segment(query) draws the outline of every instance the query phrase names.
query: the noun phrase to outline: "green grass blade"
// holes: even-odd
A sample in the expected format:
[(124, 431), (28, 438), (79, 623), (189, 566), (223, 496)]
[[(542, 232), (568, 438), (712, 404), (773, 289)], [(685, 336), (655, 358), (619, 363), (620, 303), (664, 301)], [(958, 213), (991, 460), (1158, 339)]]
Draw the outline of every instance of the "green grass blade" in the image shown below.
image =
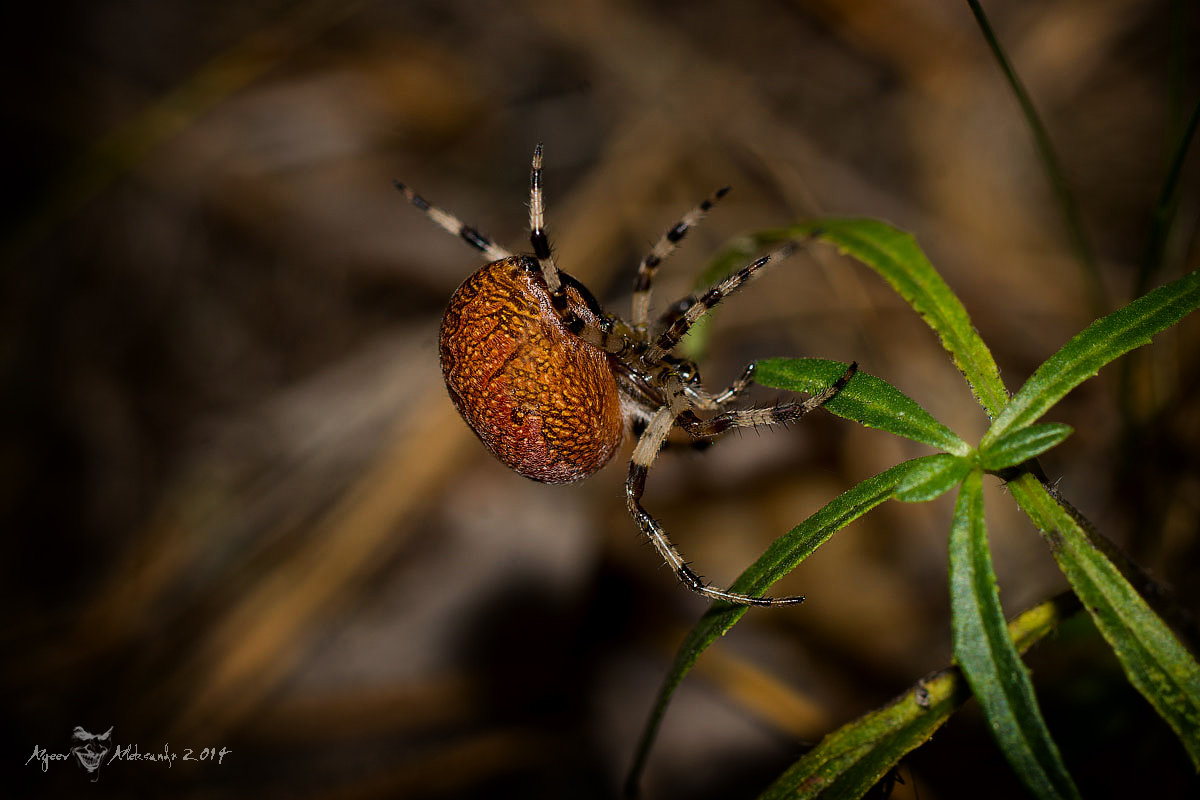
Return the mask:
[(956, 505), (950, 536), (950, 579), (953, 645), (955, 658), (982, 707), (996, 741), (1021, 781), (1038, 798), (1079, 798), (1079, 794), (1046, 727), (1035, 698), (1031, 678), (1007, 633), (989, 550), (984, 519), (981, 472), (975, 469), (965, 478)]
[(1151, 338), (1177, 322), (1200, 306), (1200, 270), (1190, 273), (1141, 297), (1124, 307), (1098, 320), (1073, 338), (1038, 368), (1033, 375), (1011, 400), (982, 439), (980, 447), (985, 450), (1010, 431), (1030, 425), (1075, 387), (1098, 372), (1103, 366), (1127, 352), (1150, 342)]
[(1115, 565), (1089, 541), (1086, 534), (1072, 516), (1053, 499), (1044, 487), (1031, 474), (1025, 474), (1007, 484), (1012, 496), (1049, 541), (1055, 559), (1093, 618), (1097, 627), (1113, 649), (1132, 685), (1141, 692), (1178, 735), (1196, 768), (1200, 772), (1200, 665), (1122, 575)]
[[(885, 381), (859, 370), (842, 390), (822, 407), (838, 416), (855, 421), (867, 427), (876, 428), (962, 456), (970, 455), (971, 447), (909, 397)], [(756, 362), (755, 382), (768, 387), (812, 394), (819, 392), (832, 384), (849, 366), (841, 362), (819, 359), (772, 358)]]
[(1015, 430), (992, 442), (978, 453), (982, 468), (989, 471), (997, 471), (1020, 464), (1043, 453), (1065, 440), (1074, 431), (1070, 426), (1060, 423), (1046, 423), (1033, 425)]
[(1151, 217), (1151, 225), (1146, 247), (1136, 280), (1135, 294), (1142, 294), (1159, 268), (1162, 264), (1167, 242), (1178, 205), (1180, 179), (1184, 162), (1200, 121), (1200, 100), (1193, 110), (1173, 154), (1168, 172)]
[[(891, 497), (897, 486), (912, 472), (921, 470), (932, 456), (906, 461), (863, 481), (835, 498), (807, 519), (773, 542), (760, 558), (730, 585), (731, 591), (759, 595), (814, 551), (833, 534)], [(631, 791), (636, 786), (665, 711), (673, 693), (703, 651), (728, 630), (748, 611), (747, 607), (715, 603), (686, 636), (679, 648), (642, 732), (627, 781), (627, 789)]]
[(991, 353), (973, 327), (965, 309), (930, 263), (912, 236), (884, 222), (868, 219), (828, 219), (809, 220), (789, 227), (763, 231), (738, 239), (716, 257), (702, 276), (703, 283), (716, 282), (764, 247), (786, 241), (814, 238), (830, 243), (877, 272), (918, 312), (937, 335), (990, 417), (996, 417), (1009, 399)]
[[(760, 796), (760, 800), (860, 798), (910, 752), (922, 744), (972, 695), (959, 667), (951, 667), (929, 676), (882, 708), (869, 713), (831, 733), (785, 772)], [(1074, 595), (1066, 592), (1019, 615), (1007, 625), (1007, 631), (1017, 651), (1022, 652), (1056, 629), (1059, 623), (1077, 611), (1080, 605)]]
[(1093, 252), (1085, 235), (1077, 205), (1067, 183), (1050, 139), (1030, 98), (998, 40), (978, 0), (967, 1), (990, 48), (1016, 97), (1033, 135), (1037, 151), (1056, 197), (1073, 246), (1084, 272), (1084, 277), (1092, 297), (1094, 312), (1101, 313), (1109, 307), (1105, 290)]

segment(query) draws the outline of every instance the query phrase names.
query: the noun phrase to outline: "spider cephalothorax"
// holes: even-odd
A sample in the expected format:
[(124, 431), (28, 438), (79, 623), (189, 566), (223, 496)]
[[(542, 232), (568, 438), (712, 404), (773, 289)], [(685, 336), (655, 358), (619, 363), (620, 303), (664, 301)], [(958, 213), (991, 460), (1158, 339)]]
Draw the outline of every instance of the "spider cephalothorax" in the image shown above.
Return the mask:
[(523, 476), (546, 483), (567, 483), (587, 477), (605, 465), (616, 450), (628, 425), (639, 431), (626, 482), (627, 505), (634, 520), (686, 586), (707, 597), (750, 605), (783, 605), (801, 602), (803, 597), (766, 598), (743, 595), (708, 585), (693, 571), (641, 503), (647, 471), (673, 428), (680, 427), (697, 441), (709, 441), (730, 429), (788, 423), (823, 405), (843, 387), (857, 369), (853, 363), (832, 387), (808, 399), (764, 408), (734, 409), (728, 407), (752, 382), (753, 364), (724, 391), (712, 395), (702, 388), (695, 365), (670, 354), (686, 332), (706, 312), (753, 277), (762, 267), (793, 252), (794, 242), (752, 262), (705, 292), (681, 299), (652, 324), (649, 318), (651, 284), (657, 266), (727, 190), (722, 188), (671, 227), (639, 265), (634, 287), (632, 320), (628, 323), (604, 312), (586, 287), (556, 267), (543, 225), (542, 148), (539, 144), (533, 154), (530, 187), (531, 256), (515, 256), (396, 181), (398, 189), (431, 219), (484, 254), (490, 261), (456, 289), (443, 318), (439, 343), (443, 373), (452, 402), (475, 433), (498, 459)]

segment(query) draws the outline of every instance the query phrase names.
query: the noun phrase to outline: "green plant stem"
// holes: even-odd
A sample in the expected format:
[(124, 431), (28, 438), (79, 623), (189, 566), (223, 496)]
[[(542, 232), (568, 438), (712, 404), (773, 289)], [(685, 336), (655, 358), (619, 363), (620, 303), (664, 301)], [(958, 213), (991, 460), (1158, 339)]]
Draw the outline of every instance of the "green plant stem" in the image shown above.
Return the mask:
[(1049, 136), (1028, 94), (1007, 57), (978, 0), (967, 0), (984, 36), (1018, 101), (1035, 140), (1036, 148), (1054, 192), (1088, 288), (1094, 313), (1102, 314), (1109, 309), (1110, 304), (1094, 254), (1085, 234), (1077, 204), (1067, 184), (1060, 163)]
[(1179, 140), (1174, 148), (1166, 179), (1160, 191), (1153, 213), (1146, 248), (1139, 269), (1134, 289), (1134, 296), (1140, 296), (1145, 292), (1156, 272), (1161, 268), (1166, 248), (1166, 244), (1178, 205), (1178, 193), (1180, 177), (1191, 142), (1200, 123), (1200, 100), (1194, 108)]

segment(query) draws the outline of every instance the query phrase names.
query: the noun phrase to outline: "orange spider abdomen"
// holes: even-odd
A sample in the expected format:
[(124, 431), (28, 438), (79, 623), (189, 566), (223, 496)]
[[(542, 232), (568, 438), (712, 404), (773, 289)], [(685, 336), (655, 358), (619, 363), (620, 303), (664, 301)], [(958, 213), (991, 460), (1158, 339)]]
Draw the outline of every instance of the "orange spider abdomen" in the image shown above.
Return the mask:
[[(536, 260), (516, 256), (486, 265), (467, 279), (454, 293), (441, 323), (440, 356), (445, 381), (455, 408), (497, 459), (524, 476), (546, 483), (569, 483), (592, 475), (609, 461), (622, 439), (623, 427), (618, 389), (606, 353), (569, 332), (556, 314)], [(572, 310), (586, 322), (595, 322), (596, 316), (573, 286), (566, 291)]]

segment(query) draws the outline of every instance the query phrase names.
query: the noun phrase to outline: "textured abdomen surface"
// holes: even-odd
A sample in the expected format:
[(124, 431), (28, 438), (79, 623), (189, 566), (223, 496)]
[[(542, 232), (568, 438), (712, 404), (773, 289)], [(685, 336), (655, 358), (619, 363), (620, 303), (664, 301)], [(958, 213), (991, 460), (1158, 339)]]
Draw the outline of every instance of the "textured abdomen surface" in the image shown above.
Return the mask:
[[(568, 332), (555, 313), (535, 261), (516, 257), (488, 264), (466, 280), (453, 295), (441, 323), (440, 354), (443, 373), (452, 401), (467, 423), (498, 459), (527, 478), (549, 483), (567, 483), (588, 477), (609, 461), (621, 441), (623, 429), (617, 385), (605, 353)], [(586, 321), (596, 319), (581, 299), (568, 289), (573, 310)]]

